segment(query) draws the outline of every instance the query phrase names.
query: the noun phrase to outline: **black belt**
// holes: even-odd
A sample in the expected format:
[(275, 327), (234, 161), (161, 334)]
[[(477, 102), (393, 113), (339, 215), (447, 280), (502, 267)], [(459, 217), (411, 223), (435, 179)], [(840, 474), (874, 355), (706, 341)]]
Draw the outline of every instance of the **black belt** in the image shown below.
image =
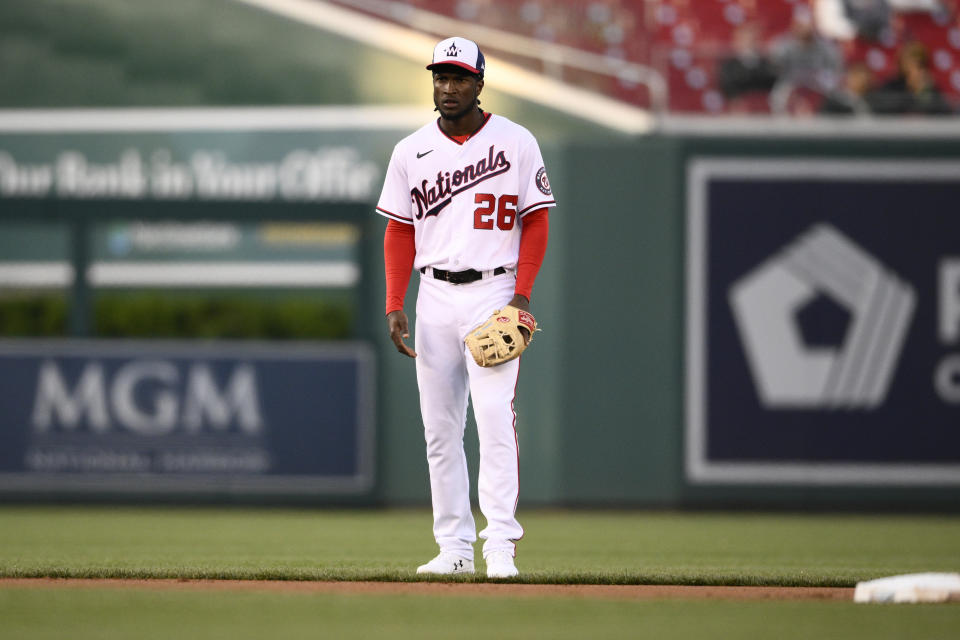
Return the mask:
[[(431, 268), (432, 274), (434, 278), (448, 282), (452, 284), (465, 284), (474, 282), (483, 278), (483, 272), (472, 269), (457, 272), (447, 271), (435, 268)], [(493, 275), (500, 275), (506, 273), (507, 269), (504, 267), (498, 267), (493, 270)], [(426, 274), (428, 267), (422, 267), (419, 272)]]

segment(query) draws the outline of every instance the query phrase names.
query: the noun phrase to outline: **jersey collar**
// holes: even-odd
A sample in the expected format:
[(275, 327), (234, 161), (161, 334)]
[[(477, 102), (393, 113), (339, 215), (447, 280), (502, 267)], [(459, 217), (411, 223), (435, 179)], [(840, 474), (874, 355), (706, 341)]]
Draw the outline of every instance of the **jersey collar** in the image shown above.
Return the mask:
[(440, 125), (440, 118), (436, 119), (437, 128), (441, 134), (449, 140), (459, 145), (463, 145), (467, 141), (479, 134), (481, 131), (491, 119), (492, 114), (488, 112), (482, 112), (484, 116), (484, 120), (481, 124), (473, 133), (469, 134), (464, 138), (463, 136), (454, 137), (447, 134)]

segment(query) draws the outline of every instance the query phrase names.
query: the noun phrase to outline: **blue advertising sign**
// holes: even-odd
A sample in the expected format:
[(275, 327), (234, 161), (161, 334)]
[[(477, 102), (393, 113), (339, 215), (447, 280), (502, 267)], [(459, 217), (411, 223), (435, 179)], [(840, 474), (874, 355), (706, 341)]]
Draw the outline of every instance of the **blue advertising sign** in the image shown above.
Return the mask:
[(688, 481), (706, 484), (747, 483), (759, 484), (944, 486), (960, 484), (960, 217), (960, 162), (798, 159), (694, 159), (688, 167), (687, 263), (686, 470)]
[(370, 489), (373, 482), (373, 357), (366, 344), (273, 343), (128, 341), (0, 341), (0, 492), (42, 491), (215, 494), (358, 494)]

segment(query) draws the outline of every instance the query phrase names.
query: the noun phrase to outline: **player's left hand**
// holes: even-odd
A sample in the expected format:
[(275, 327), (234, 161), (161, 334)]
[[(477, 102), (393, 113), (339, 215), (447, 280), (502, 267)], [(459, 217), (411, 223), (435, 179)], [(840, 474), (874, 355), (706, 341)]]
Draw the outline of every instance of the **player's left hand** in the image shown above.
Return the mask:
[[(482, 367), (493, 367), (510, 361), (520, 356), (531, 342), (526, 336), (537, 330), (536, 320), (531, 313), (511, 305), (507, 305), (494, 311), (483, 324), (466, 335), (464, 342), (475, 362)], [(527, 332), (521, 332), (520, 326), (526, 327)]]
[[(524, 311), (529, 312), (530, 310), (530, 302), (526, 297), (520, 294), (515, 294), (509, 305)], [(526, 344), (529, 344), (531, 336), (529, 331), (526, 327), (520, 326), (519, 328), (525, 340)]]

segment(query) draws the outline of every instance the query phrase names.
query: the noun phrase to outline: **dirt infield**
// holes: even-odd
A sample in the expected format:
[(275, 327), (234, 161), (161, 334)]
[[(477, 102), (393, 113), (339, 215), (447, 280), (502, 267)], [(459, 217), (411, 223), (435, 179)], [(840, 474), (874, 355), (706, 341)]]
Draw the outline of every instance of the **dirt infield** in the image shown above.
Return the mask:
[(852, 600), (854, 590), (850, 588), (685, 586), (671, 585), (565, 585), (427, 582), (339, 582), (239, 580), (109, 579), (0, 578), (0, 588), (94, 588), (221, 591), (225, 590), (330, 594), (404, 594), (449, 596), (544, 597), (598, 598), (622, 600), (678, 599), (753, 600)]

